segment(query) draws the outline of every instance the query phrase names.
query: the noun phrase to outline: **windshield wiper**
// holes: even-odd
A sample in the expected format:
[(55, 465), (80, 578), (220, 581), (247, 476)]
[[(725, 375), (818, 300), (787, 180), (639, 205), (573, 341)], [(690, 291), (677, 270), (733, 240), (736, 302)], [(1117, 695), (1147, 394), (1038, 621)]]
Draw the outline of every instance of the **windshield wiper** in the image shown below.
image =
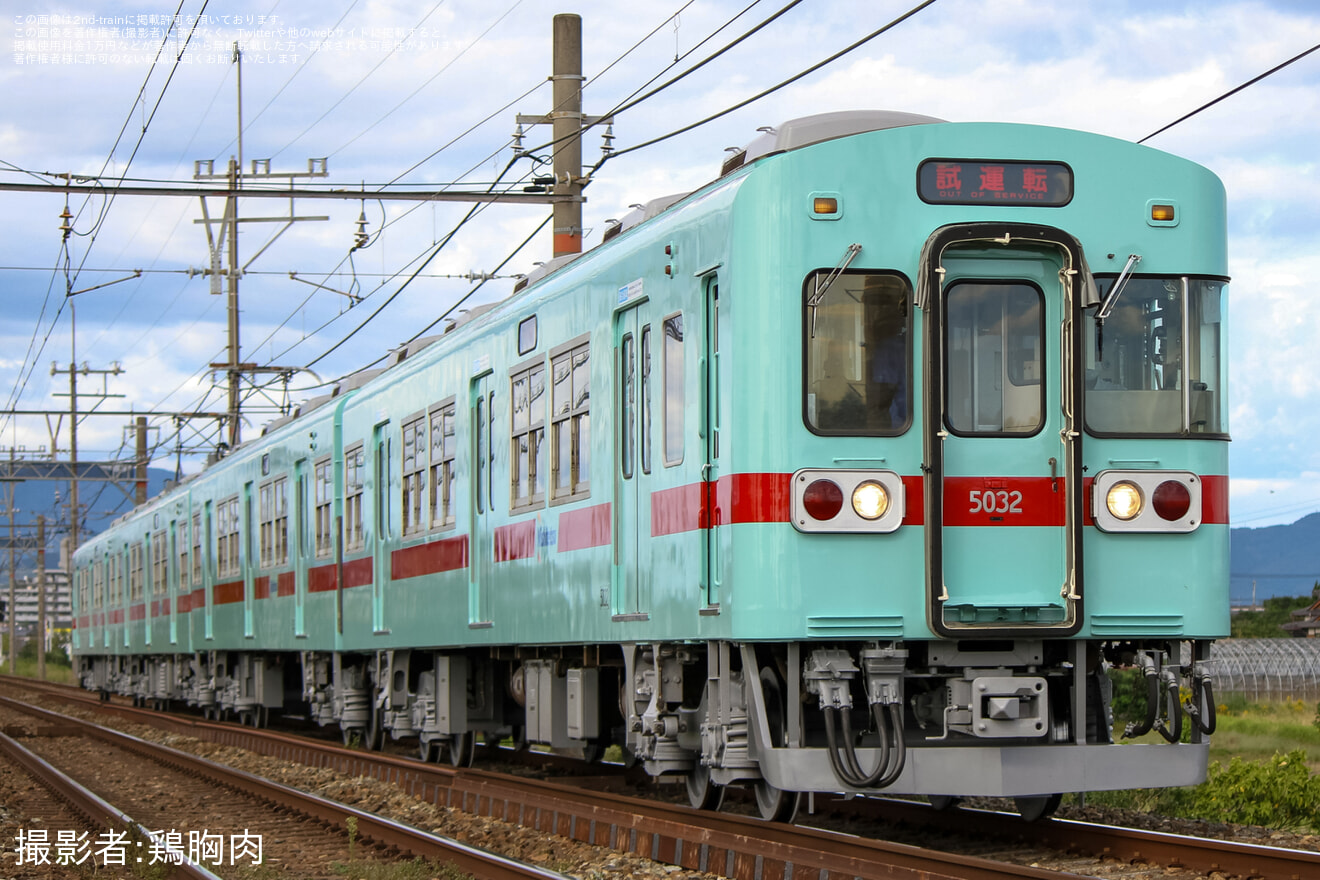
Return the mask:
[(807, 303), (811, 317), (811, 338), (815, 338), (815, 329), (816, 309), (830, 288), (861, 251), (862, 247), (858, 242), (849, 245), (840, 261), (825, 278), (819, 280)]

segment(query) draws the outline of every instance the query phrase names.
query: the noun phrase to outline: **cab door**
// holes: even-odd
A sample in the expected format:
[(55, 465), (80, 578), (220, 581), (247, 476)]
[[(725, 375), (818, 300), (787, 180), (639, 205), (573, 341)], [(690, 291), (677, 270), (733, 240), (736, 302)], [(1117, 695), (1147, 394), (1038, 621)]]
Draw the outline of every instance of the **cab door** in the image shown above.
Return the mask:
[(653, 467), (652, 351), (654, 344), (647, 305), (644, 299), (616, 313), (614, 334), (615, 354), (615, 496), (614, 551), (612, 571), (612, 610), (615, 619), (648, 619), (651, 603), (651, 483)]
[(1077, 355), (1073, 265), (1078, 255), (1052, 239), (1017, 242), (996, 225), (994, 241), (976, 236), (974, 228), (935, 253), (942, 284), (929, 287), (927, 394), (930, 403), (926, 439), (931, 471), (927, 483), (928, 527), (932, 629), (945, 637), (999, 636), (1076, 630), (1080, 623), (1080, 504)]

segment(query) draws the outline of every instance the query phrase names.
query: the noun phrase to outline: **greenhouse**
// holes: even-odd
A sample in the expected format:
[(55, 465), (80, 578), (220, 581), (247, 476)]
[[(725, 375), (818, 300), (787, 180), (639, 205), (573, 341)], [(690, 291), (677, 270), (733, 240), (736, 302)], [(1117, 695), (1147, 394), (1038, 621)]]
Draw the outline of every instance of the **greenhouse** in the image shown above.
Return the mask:
[(1271, 639), (1226, 639), (1214, 643), (1211, 649), (1211, 673), (1216, 694), (1238, 693), (1253, 701), (1293, 699), (1312, 700), (1320, 699), (1320, 638), (1275, 638)]

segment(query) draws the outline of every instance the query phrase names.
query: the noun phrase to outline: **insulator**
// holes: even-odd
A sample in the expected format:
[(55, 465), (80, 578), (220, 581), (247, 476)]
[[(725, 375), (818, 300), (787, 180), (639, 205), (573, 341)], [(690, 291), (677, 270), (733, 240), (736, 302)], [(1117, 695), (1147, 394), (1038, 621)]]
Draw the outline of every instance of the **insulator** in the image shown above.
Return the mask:
[(612, 143), (615, 137), (613, 134), (612, 123), (606, 125), (607, 126), (602, 138), (603, 141), (602, 150), (603, 155), (609, 155), (613, 152)]
[(370, 237), (366, 230), (367, 223), (364, 208), (360, 213), (357, 223), (358, 228), (354, 238), (355, 242), (355, 247), (360, 248), (366, 247), (370, 239)]

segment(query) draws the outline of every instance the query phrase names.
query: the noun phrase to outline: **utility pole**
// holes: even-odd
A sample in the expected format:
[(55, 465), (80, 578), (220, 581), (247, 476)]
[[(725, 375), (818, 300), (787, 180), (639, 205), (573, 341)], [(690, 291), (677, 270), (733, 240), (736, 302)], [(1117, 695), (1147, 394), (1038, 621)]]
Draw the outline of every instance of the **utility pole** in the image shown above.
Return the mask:
[[(521, 150), (522, 126), (527, 125), (551, 124), (553, 136), (553, 195), (563, 198), (553, 202), (553, 257), (582, 253), (582, 218), (583, 187), (581, 134), (585, 128), (600, 122), (612, 123), (612, 118), (585, 116), (582, 111), (582, 43), (581, 16), (574, 14), (556, 14), (553, 19), (552, 110), (544, 116), (518, 115), (514, 150)], [(605, 136), (606, 150), (613, 136), (608, 130)]]
[[(231, 157), (226, 173), (216, 175), (212, 160), (195, 161), (194, 180), (226, 179), (229, 191), (223, 218), (210, 219), (205, 196), (201, 197), (203, 219), (193, 222), (204, 224), (211, 252), (211, 293), (220, 294), (220, 275), (226, 276), (228, 326), (226, 362), (209, 364), (213, 370), (224, 370), (227, 376), (228, 446), (232, 450), (241, 440), (242, 378), (244, 374), (291, 374), (300, 368), (265, 366), (242, 362), (239, 329), (239, 280), (244, 271), (285, 231), (296, 221), (329, 220), (328, 216), (294, 216), (293, 195), (290, 195), (289, 217), (238, 218), (238, 197), (245, 179), (288, 178), (291, 192), (293, 180), (299, 177), (328, 177), (327, 159), (308, 159), (308, 172), (271, 173), (269, 159), (252, 160), (252, 172), (245, 177), (243, 171), (241, 51), (235, 41), (232, 58), (237, 68), (237, 158)], [(282, 222), (286, 224), (245, 264), (240, 266), (238, 246), (239, 222)], [(220, 254), (227, 237), (227, 269), (220, 270)], [(212, 224), (221, 224), (219, 236), (213, 234)]]
[(37, 680), (45, 681), (46, 677), (46, 578), (45, 519), (44, 515), (37, 515), (37, 589), (38, 593), (37, 652)]
[[(16, 638), (17, 633), (16, 618), (16, 575), (15, 571), (16, 559), (14, 492), (15, 482), (5, 481), (6, 507), (9, 519), (9, 576), (7, 617), (9, 639), (8, 644), (8, 674), (16, 674), (16, 661), (17, 657)], [(10, 449), (11, 463), (14, 456), (14, 450)]]

